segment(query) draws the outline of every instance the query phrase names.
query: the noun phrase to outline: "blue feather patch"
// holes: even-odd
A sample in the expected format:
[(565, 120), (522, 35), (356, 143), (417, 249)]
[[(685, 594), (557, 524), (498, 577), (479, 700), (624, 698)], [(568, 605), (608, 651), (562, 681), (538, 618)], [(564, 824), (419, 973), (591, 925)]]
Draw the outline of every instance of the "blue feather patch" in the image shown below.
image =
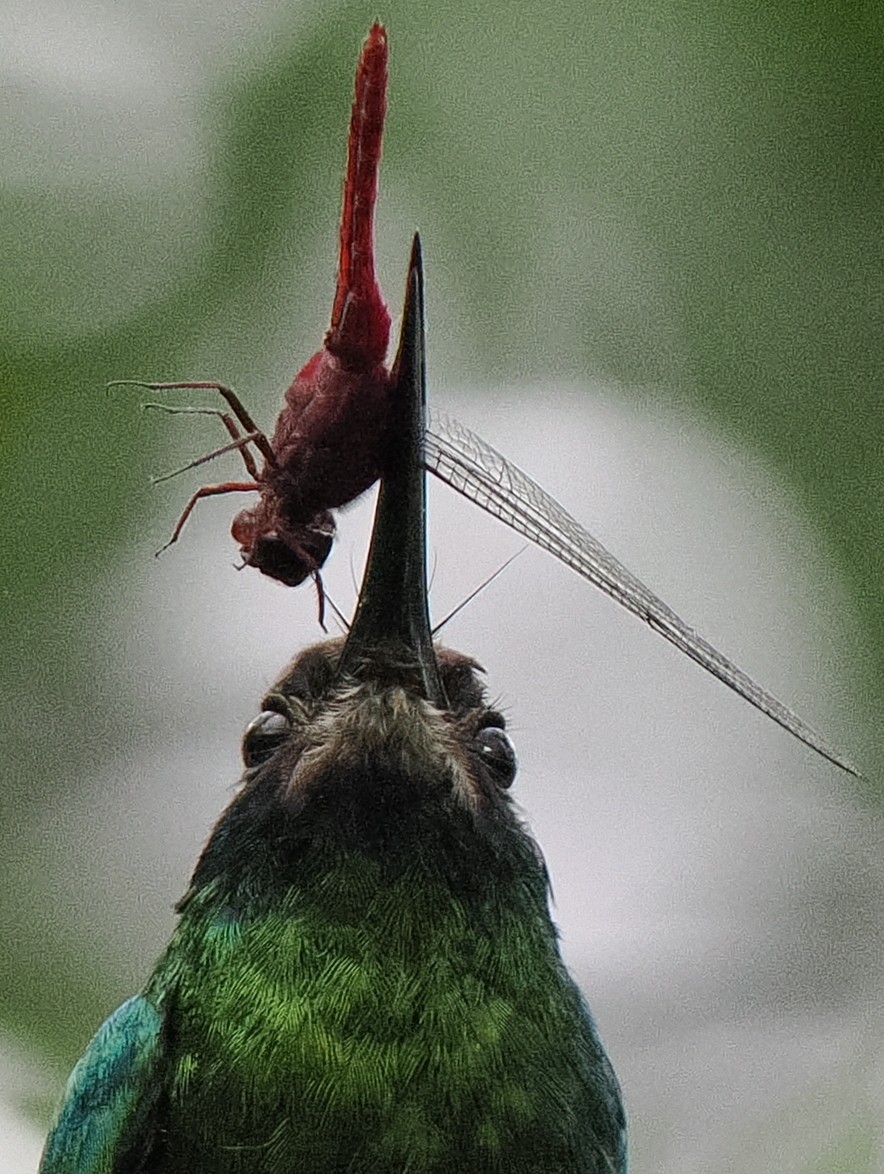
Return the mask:
[(113, 1174), (127, 1158), (131, 1169), (137, 1170), (150, 1145), (153, 1128), (153, 1114), (161, 1084), (157, 1071), (161, 1056), (162, 1016), (144, 996), (136, 996), (123, 1003), (100, 1027), (70, 1075), (63, 1102), (44, 1149), (38, 1174)]

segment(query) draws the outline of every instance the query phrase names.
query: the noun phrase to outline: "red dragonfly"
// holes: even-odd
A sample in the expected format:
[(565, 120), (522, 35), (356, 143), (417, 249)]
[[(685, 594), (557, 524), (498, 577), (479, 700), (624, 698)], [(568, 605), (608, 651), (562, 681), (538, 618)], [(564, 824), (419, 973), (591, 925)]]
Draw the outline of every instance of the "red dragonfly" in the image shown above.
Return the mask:
[[(377, 22), (370, 30), (358, 62), (349, 133), (336, 289), (330, 325), (321, 350), (312, 356), (288, 388), (271, 438), (260, 430), (234, 391), (218, 382), (148, 383), (121, 380), (154, 390), (211, 389), (223, 396), (231, 411), (147, 404), (171, 412), (206, 412), (219, 416), (232, 440), (184, 467), (189, 469), (234, 449), (240, 452), (250, 479), (202, 486), (189, 498), (164, 549), (175, 542), (199, 499), (234, 492), (257, 492), (258, 503), (237, 513), (231, 527), (245, 563), (292, 587), (313, 576), (323, 601), (319, 571), (330, 552), (336, 527), (331, 511), (354, 500), (379, 478), (384, 467), (390, 399), (394, 387), (386, 361), (391, 320), (375, 274), (373, 228), (386, 101), (388, 47), (385, 29)], [(561, 560), (654, 629), (697, 663), (822, 756), (851, 773), (859, 773), (825, 739), (687, 625), (542, 488), (463, 424), (431, 409), (423, 456), (426, 468), (476, 504)], [(259, 470), (252, 446), (265, 458)]]
[[(151, 390), (210, 389), (220, 393), (233, 413), (217, 412), (231, 437), (231, 443), (186, 466), (191, 467), (238, 448), (251, 479), (203, 486), (187, 502), (166, 546), (175, 542), (197, 502), (205, 497), (236, 492), (257, 492), (258, 503), (237, 513), (231, 527), (245, 563), (291, 587), (313, 575), (315, 579), (332, 546), (336, 526), (330, 511), (357, 498), (379, 478), (384, 461), (391, 379), (386, 361), (391, 319), (375, 274), (373, 229), (386, 101), (388, 48), (384, 27), (373, 24), (359, 58), (351, 117), (341, 225), (338, 276), (330, 326), (321, 349), (301, 369), (288, 389), (271, 438), (262, 433), (234, 391), (218, 382), (142, 383)], [(260, 471), (249, 446), (254, 446), (265, 459)], [(173, 412), (205, 409), (165, 408)]]

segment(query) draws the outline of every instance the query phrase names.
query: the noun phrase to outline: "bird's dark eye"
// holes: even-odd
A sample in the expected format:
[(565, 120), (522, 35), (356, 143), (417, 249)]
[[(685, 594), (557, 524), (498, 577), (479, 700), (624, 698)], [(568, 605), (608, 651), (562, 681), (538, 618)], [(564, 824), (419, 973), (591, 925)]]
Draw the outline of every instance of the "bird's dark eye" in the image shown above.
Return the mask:
[(518, 761), (512, 741), (504, 730), (495, 726), (487, 726), (477, 732), (475, 740), (475, 745), (480, 758), (489, 768), (499, 786), (507, 788), (513, 784), (518, 768)]
[(269, 759), (289, 735), (291, 728), (289, 719), (277, 711), (265, 710), (249, 724), (244, 734), (242, 742), (242, 755), (246, 767), (250, 768), (259, 765)]

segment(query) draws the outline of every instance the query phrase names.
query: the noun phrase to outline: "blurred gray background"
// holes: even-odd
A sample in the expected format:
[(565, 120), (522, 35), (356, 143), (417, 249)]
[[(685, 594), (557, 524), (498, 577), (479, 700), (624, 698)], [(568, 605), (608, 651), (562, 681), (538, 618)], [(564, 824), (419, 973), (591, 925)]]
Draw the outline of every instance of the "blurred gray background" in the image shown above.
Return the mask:
[[(35, 1169), (45, 1125), (69, 1067), (102, 1017), (143, 982), (173, 923), (172, 908), (208, 830), (239, 776), (239, 738), (269, 681), (317, 631), (314, 596), (234, 569), (231, 498), (201, 504), (176, 548), (153, 560), (202, 471), (151, 490), (147, 478), (214, 446), (215, 421), (141, 415), (137, 390), (103, 394), (107, 379), (218, 377), (232, 383), (268, 429), (292, 374), (320, 343), (331, 305), (345, 136), (356, 56), (371, 19), (385, 19), (391, 40), (391, 93), (378, 223), (381, 281), (397, 314), (410, 235), (418, 226), (426, 244), (433, 397), (537, 478), (679, 613), (862, 764), (863, 783), (829, 767), (547, 556), (530, 549), (444, 630), (445, 641), (477, 656), (508, 713), (523, 769), (516, 790), (550, 862), (565, 952), (587, 993), (625, 1088), (636, 1174), (863, 1174), (884, 1171), (884, 964), (881, 723), (884, 716), (884, 534), (882, 20), (880, 5), (560, 4), (552, 8), (460, 4), (74, 3), (7, 0), (0, 56), (0, 181), (3, 623), (0, 657), (4, 742), (0, 834), (0, 1165), (14, 1174)], [(433, 614), (444, 614), (522, 543), (441, 485), (432, 487)], [(372, 501), (345, 512), (326, 583), (348, 614), (364, 556)], [(214, 480), (238, 469), (234, 456), (210, 469)]]

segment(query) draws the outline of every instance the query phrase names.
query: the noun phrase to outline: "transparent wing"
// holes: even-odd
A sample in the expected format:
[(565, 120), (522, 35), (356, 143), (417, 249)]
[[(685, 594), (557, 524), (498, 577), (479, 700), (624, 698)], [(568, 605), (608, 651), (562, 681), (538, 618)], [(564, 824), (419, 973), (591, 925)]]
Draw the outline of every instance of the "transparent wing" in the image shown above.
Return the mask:
[(625, 567), (538, 484), (460, 422), (438, 410), (430, 409), (425, 448), (426, 468), (478, 506), (562, 561), (641, 619), (714, 676), (822, 756), (852, 774), (859, 775), (858, 770), (809, 725), (764, 689), (697, 633)]

